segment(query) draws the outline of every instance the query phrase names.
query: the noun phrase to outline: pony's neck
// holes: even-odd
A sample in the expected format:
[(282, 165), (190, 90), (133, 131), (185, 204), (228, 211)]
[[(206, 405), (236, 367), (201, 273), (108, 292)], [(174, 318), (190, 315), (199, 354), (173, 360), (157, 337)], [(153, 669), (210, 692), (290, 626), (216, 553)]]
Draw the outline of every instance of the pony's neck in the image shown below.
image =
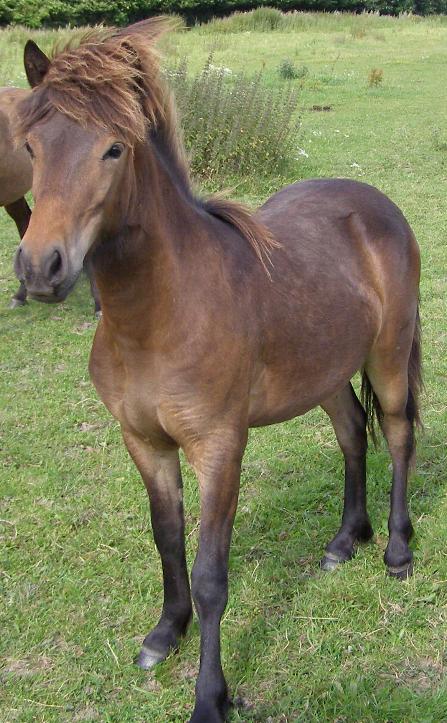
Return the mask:
[(137, 214), (137, 221), (150, 234), (153, 228), (154, 214), (155, 209), (158, 221), (170, 229), (174, 224), (174, 231), (180, 230), (186, 221), (197, 214), (198, 208), (192, 189), (188, 170), (178, 149), (172, 145), (162, 130), (151, 135), (150, 141), (140, 150), (139, 157), (135, 159)]
[(184, 258), (185, 244), (191, 251), (191, 245), (198, 237), (197, 230), (204, 225), (204, 216), (194, 198), (186, 170), (162, 135), (156, 135), (147, 144), (136, 148), (128, 176), (123, 179), (119, 203), (115, 207), (112, 233), (107, 234), (93, 255), (92, 262), (101, 297), (104, 317), (112, 317), (118, 323), (129, 314), (129, 308), (145, 310), (158, 308), (161, 298), (166, 306), (176, 281), (176, 276)]

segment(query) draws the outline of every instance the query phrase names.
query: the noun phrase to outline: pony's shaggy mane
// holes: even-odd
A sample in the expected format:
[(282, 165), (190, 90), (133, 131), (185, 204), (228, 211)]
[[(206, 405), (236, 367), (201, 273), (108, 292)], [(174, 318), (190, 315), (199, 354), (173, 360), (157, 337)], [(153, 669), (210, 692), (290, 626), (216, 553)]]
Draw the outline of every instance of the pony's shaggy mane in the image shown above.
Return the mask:
[(174, 24), (165, 18), (155, 18), (124, 29), (97, 27), (73, 38), (64, 46), (56, 45), (51, 55), (49, 68), (41, 83), (32, 91), (30, 98), (24, 101), (19, 111), (19, 122), (18, 133), (23, 137), (33, 125), (54, 109), (59, 111), (84, 127), (93, 124), (131, 146), (145, 141), (149, 128), (164, 124), (171, 126), (169, 94), (159, 72), (159, 57), (153, 42)]
[[(33, 125), (55, 111), (59, 111), (84, 127), (93, 125), (111, 134), (132, 148), (137, 144), (146, 142), (150, 134), (160, 136), (175, 162), (176, 171), (183, 186), (191, 190), (188, 164), (176, 120), (176, 113), (171, 94), (160, 72), (159, 55), (154, 41), (177, 24), (169, 18), (160, 17), (145, 20), (123, 29), (97, 27), (69, 41), (64, 47), (55, 46), (51, 55), (49, 68), (42, 81), (19, 106), (17, 116), (17, 138), (24, 139)], [(264, 266), (272, 248), (278, 245), (265, 227), (255, 221), (243, 205), (221, 198), (212, 198), (200, 203), (201, 208), (235, 227), (250, 244)]]

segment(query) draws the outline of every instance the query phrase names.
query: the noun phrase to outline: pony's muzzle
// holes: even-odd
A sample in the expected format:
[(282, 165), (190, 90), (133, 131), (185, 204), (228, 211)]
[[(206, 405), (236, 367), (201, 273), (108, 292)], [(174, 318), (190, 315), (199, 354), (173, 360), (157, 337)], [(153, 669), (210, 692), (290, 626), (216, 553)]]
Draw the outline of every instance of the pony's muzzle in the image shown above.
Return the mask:
[(23, 240), (16, 253), (14, 264), (15, 272), (20, 281), (24, 282), (29, 294), (33, 299), (49, 303), (63, 300), (67, 294), (64, 290), (69, 272), (69, 265), (66, 253), (60, 245), (53, 245), (42, 253), (32, 253)]

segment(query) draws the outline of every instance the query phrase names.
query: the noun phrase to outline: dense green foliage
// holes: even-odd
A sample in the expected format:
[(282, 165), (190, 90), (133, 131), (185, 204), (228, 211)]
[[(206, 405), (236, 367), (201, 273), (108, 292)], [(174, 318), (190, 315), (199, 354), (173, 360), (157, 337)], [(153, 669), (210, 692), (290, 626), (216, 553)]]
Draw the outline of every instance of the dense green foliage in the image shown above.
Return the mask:
[(405, 12), (413, 12), (423, 15), (433, 13), (447, 13), (447, 0), (222, 0), (115, 0), (111, 2), (107, 0), (0, 0), (0, 23), (5, 24), (15, 23), (35, 28), (43, 26), (82, 25), (102, 22), (123, 25), (146, 17), (152, 14), (167, 13), (177, 13), (182, 15), (190, 22), (205, 21), (214, 16), (223, 16), (235, 11), (246, 11), (256, 8), (271, 10), (270, 17), (273, 24), (271, 29), (278, 28), (282, 21), (278, 17), (280, 11), (308, 11), (325, 12), (338, 11), (351, 12), (370, 11), (386, 14), (396, 15)]

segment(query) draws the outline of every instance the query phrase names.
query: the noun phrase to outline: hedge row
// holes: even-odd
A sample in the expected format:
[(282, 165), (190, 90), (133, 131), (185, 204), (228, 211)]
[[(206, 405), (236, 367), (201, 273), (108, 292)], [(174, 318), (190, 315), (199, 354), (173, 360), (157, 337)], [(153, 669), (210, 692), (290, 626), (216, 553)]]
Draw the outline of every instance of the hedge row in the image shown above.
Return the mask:
[(243, 11), (262, 6), (273, 6), (285, 11), (291, 10), (330, 11), (334, 10), (356, 12), (367, 10), (396, 15), (402, 12), (414, 12), (421, 15), (433, 13), (447, 13), (447, 0), (111, 0), (0, 0), (0, 24), (20, 24), (35, 28), (43, 26), (80, 25), (92, 24), (102, 22), (118, 25), (123, 25), (157, 13), (177, 13), (183, 15), (189, 22), (204, 21), (213, 16), (225, 15), (237, 10)]

